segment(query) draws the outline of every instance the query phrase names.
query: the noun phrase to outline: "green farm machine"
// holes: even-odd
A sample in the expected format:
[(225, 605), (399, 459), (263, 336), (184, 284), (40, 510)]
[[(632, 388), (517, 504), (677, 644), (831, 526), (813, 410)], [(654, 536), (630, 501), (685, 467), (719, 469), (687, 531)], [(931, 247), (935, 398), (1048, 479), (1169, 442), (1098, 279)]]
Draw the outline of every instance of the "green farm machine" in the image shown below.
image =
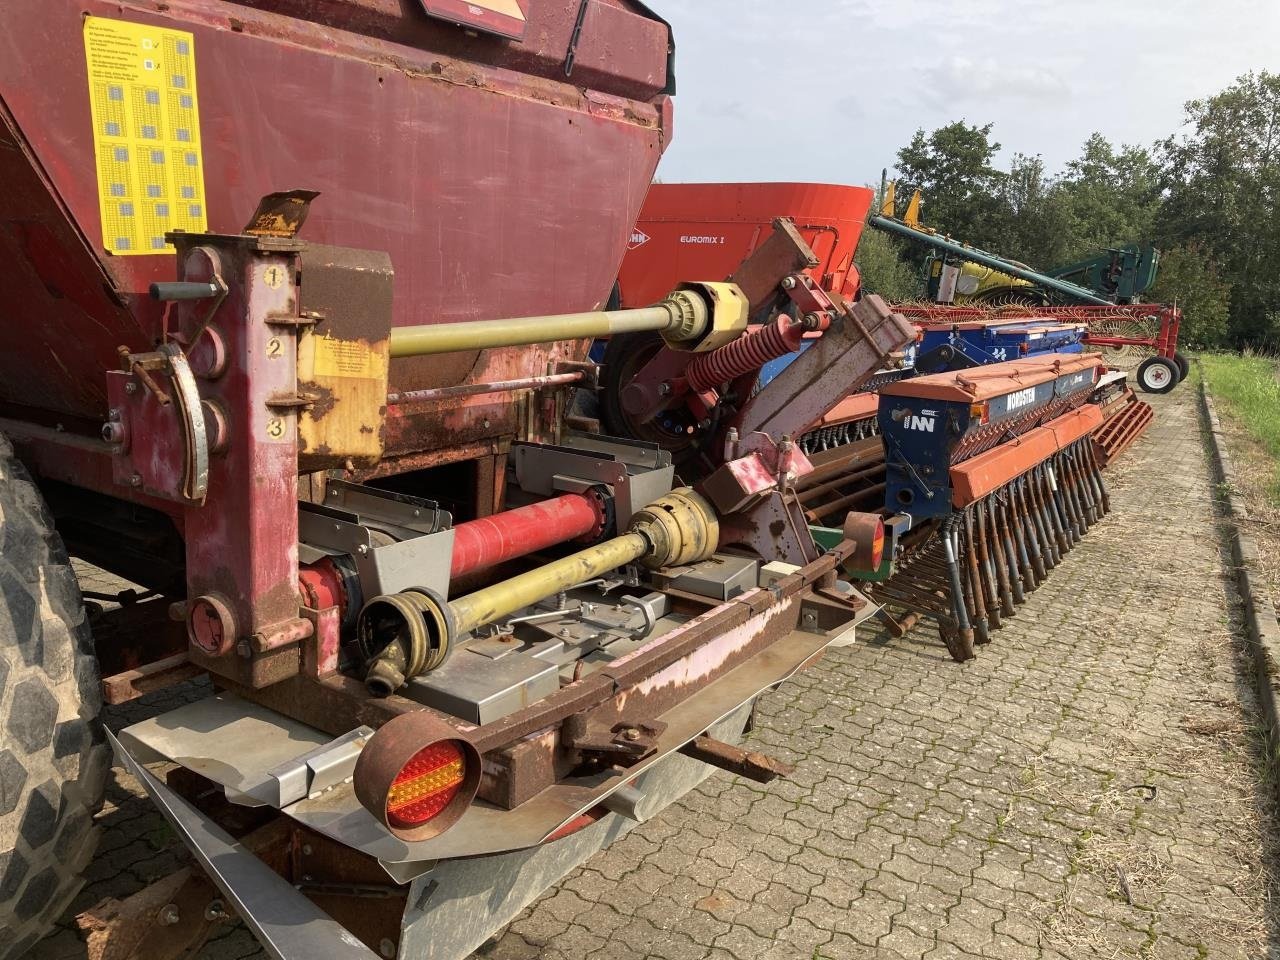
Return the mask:
[(1148, 392), (1168, 392), (1188, 374), (1187, 362), (1176, 349), (1181, 316), (1176, 306), (1141, 303), (1141, 296), (1153, 286), (1158, 275), (1160, 252), (1150, 245), (1131, 245), (1105, 249), (1086, 259), (1041, 271), (945, 235), (920, 223), (920, 193), (916, 190), (901, 218), (896, 217), (893, 184), (884, 189), (881, 213), (870, 215), (867, 225), (928, 249), (921, 277), (928, 320), (962, 322), (997, 311), (1003, 316), (1023, 310), (1089, 323), (1089, 345), (1104, 349), (1113, 361), (1136, 351), (1147, 355), (1137, 370), (1138, 383)]

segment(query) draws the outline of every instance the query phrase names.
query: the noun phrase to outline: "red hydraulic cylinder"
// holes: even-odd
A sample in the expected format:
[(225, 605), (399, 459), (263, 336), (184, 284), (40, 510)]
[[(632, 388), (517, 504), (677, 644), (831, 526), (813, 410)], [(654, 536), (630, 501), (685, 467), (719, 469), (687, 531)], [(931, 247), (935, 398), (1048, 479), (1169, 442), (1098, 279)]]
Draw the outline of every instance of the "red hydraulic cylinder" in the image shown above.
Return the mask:
[(605, 520), (600, 500), (588, 494), (571, 493), (461, 524), (454, 528), (455, 535), (451, 569), (452, 578), (475, 572), (524, 555), (600, 531)]

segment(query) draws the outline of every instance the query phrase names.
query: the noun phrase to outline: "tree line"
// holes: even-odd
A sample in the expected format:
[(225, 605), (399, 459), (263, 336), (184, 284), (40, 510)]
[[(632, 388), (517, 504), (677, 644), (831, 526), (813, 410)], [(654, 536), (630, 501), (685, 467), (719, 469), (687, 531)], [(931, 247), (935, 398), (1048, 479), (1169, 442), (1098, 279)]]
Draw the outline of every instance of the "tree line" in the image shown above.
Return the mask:
[[(1247, 73), (1217, 95), (1186, 103), (1183, 128), (1150, 146), (1115, 145), (1096, 132), (1085, 141), (1080, 156), (1052, 174), (1040, 157), (1015, 153), (1005, 170), (994, 163), (1001, 145), (992, 138), (993, 126), (954, 122), (927, 134), (922, 129), (896, 155), (900, 199), (917, 186), (924, 192), (923, 222), (954, 238), (1036, 267), (1046, 268), (1086, 258), (1103, 249), (1131, 243), (1154, 243), (1162, 252), (1159, 280), (1144, 299), (1179, 303), (1184, 313), (1183, 342), (1191, 347), (1280, 348), (1280, 122), (1280, 73)], [(921, 250), (869, 229), (857, 251), (866, 288), (895, 300), (917, 296)]]

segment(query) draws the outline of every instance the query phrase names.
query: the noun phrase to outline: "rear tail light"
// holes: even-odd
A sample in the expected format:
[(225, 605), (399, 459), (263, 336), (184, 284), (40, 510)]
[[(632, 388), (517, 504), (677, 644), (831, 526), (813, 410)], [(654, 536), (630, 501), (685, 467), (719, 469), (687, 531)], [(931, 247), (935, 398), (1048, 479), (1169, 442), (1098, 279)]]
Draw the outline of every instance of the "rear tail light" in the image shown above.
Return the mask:
[(445, 721), (422, 712), (399, 715), (378, 730), (362, 750), (354, 772), (354, 786), (361, 803), (396, 836), (409, 841), (425, 840), (440, 834), (456, 823), (474, 799), (480, 780), (481, 758), (476, 748)]
[(396, 776), (387, 795), (386, 810), (388, 820), (393, 826), (405, 828), (418, 827), (436, 817), (453, 801), (464, 781), (466, 766), (465, 756), (457, 741), (443, 741), (431, 745), (418, 752)]
[(855, 544), (855, 549), (847, 561), (849, 569), (862, 573), (873, 573), (878, 571), (883, 561), (885, 544), (885, 527), (882, 517), (876, 514), (856, 512), (850, 512), (846, 517), (842, 533), (844, 539)]

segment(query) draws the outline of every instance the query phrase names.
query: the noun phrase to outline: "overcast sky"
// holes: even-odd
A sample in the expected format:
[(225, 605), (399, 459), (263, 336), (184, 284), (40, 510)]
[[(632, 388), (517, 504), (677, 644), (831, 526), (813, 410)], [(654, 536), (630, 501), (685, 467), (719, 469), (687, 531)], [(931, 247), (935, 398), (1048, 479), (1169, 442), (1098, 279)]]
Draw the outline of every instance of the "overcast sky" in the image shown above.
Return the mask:
[(872, 183), (919, 127), (928, 131), (953, 120), (995, 124), (993, 136), (1010, 153), (1041, 154), (1052, 172), (1074, 157), (1088, 135), (1097, 130), (1114, 142), (1147, 144), (1176, 130), (1182, 122), (1184, 101), (1217, 92), (1248, 69), (1280, 70), (1280, 0), (672, 0), (648, 0), (673, 26), (677, 49), (676, 134), (658, 172), (666, 182), (784, 180)]

